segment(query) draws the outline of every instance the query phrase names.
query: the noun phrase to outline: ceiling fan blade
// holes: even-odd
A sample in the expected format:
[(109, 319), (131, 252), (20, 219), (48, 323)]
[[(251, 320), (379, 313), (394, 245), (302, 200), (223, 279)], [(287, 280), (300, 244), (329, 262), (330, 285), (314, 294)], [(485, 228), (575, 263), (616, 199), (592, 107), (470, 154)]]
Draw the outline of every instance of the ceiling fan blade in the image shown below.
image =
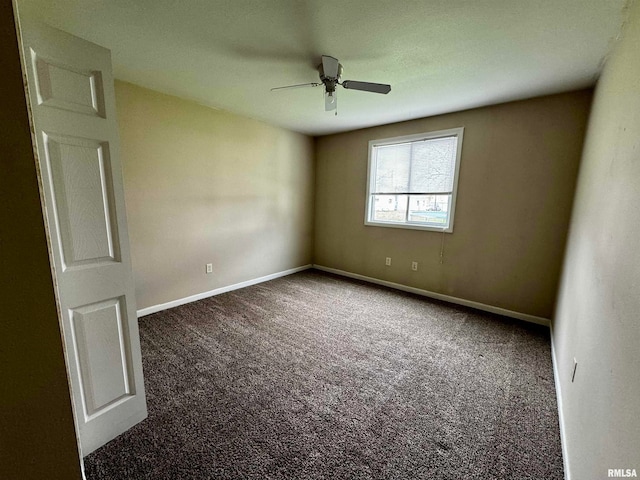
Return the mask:
[(322, 66), (323, 72), (325, 77), (332, 78), (337, 78), (338, 74), (339, 67), (339, 63), (337, 59), (333, 57), (329, 56), (324, 56), (323, 54), (322, 59)]
[(387, 84), (382, 84), (366, 82), (355, 81), (349, 80), (344, 80), (341, 85), (346, 89), (351, 89), (384, 94), (390, 93), (391, 86)]
[(285, 89), (291, 89), (305, 87), (314, 87), (322, 85), (322, 83), (306, 83), (304, 84), (298, 84), (271, 88), (271, 91), (273, 91)]

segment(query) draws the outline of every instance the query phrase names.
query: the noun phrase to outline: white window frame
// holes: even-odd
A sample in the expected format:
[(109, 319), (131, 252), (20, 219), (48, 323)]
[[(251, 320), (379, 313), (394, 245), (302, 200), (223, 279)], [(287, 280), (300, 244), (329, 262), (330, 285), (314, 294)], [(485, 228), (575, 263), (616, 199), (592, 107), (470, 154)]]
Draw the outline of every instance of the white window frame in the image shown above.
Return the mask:
[[(456, 128), (411, 135), (375, 140), (370, 141), (368, 147), (368, 162), (365, 217), (364, 225), (369, 226), (410, 229), (453, 233), (454, 218), (458, 186), (459, 173), (462, 148), (464, 127)], [(375, 171), (375, 159), (373, 153), (375, 147), (404, 143), (408, 143), (423, 140), (429, 140), (452, 136), (457, 136), (456, 157), (454, 171), (453, 188), (449, 208), (449, 224), (445, 227), (439, 227), (431, 225), (426, 225), (416, 222), (412, 222), (408, 220), (404, 222), (388, 222), (377, 220), (373, 220), (373, 212), (374, 204), (371, 192), (375, 183), (375, 179), (373, 175)]]

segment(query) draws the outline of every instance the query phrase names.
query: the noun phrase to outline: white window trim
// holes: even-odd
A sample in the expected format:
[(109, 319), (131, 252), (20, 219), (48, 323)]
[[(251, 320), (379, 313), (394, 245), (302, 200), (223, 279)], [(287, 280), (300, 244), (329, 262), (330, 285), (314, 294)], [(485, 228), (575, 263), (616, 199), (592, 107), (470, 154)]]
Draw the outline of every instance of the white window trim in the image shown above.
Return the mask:
[[(381, 139), (375, 140), (371, 140), (368, 145), (368, 165), (367, 174), (366, 205), (364, 223), (367, 226), (422, 230), (452, 233), (453, 229), (461, 158), (464, 127), (455, 128), (418, 134)], [(457, 139), (456, 157), (453, 186), (451, 197), (449, 224), (447, 228), (442, 228), (410, 222), (400, 223), (369, 220), (373, 206), (371, 201), (372, 180), (372, 165), (373, 161), (372, 154), (374, 147), (382, 146), (401, 143), (408, 143), (423, 140), (428, 140), (456, 135)]]

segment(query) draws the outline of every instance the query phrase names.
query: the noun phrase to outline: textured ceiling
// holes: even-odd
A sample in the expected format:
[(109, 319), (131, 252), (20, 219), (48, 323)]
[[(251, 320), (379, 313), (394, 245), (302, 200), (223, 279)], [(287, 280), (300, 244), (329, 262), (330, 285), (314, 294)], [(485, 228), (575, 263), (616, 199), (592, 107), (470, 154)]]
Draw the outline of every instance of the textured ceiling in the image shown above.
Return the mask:
[[(593, 84), (612, 42), (621, 30), (625, 0), (273, 0), (18, 0), (20, 11), (52, 25), (111, 49), (115, 74), (119, 79), (308, 134), (320, 135), (585, 87)], [(392, 84), (392, 91), (386, 95), (338, 89), (338, 117), (324, 110), (321, 87), (270, 92), (270, 87), (318, 81), (316, 66), (323, 54), (337, 57), (344, 66), (343, 79)]]

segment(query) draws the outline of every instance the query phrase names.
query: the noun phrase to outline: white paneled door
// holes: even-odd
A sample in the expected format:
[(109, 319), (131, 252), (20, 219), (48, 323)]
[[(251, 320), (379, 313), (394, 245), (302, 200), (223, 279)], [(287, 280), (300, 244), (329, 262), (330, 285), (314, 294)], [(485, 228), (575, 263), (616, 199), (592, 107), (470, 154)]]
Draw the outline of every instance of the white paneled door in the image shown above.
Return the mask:
[(131, 264), (127, 230), (115, 108), (114, 88), (109, 50), (50, 27), (21, 19), (22, 49), (27, 78), (34, 134), (36, 144), (58, 301), (77, 426), (82, 454), (86, 455), (145, 418), (147, 414)]

